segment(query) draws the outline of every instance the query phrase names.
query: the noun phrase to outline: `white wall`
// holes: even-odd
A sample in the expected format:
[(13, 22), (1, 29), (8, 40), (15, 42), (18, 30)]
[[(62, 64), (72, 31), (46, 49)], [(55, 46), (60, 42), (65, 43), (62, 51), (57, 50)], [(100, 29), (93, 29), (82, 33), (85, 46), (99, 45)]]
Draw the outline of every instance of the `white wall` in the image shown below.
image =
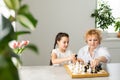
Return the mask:
[(108, 48), (108, 50), (111, 56), (111, 63), (120, 63), (120, 39), (118, 38), (107, 38), (103, 40), (102, 45)]
[(94, 28), (94, 19), (90, 17), (90, 15), (93, 11), (95, 8), (96, 4), (96, 0), (23, 0), (23, 2), (28, 4), (30, 7), (30, 9), (31, 11), (38, 20), (38, 25), (35, 31), (33, 31), (31, 35), (28, 35), (24, 37), (21, 38), (23, 39), (27, 39), (31, 42), (37, 45), (39, 49), (39, 55), (35, 55), (35, 53), (29, 50), (28, 51), (26, 50), (22, 56), (23, 65), (47, 65), (49, 64), (50, 54), (51, 50), (53, 49), (54, 39), (57, 33), (60, 32), (67, 32), (70, 36), (70, 41), (69, 50), (70, 48), (73, 52), (77, 53), (78, 49), (82, 47), (85, 44), (84, 39), (84, 32), (89, 29), (92, 28)]

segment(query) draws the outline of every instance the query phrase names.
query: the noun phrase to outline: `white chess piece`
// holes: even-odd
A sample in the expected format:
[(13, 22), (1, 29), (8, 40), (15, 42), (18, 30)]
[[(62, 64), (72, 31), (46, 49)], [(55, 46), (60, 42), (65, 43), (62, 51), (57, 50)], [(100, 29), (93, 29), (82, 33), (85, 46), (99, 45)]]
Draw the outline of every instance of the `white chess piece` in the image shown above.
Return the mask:
[(89, 65), (89, 69), (86, 71), (89, 73), (91, 73), (91, 69), (92, 70)]
[(78, 66), (80, 65), (78, 61), (76, 63), (76, 67), (80, 67)]

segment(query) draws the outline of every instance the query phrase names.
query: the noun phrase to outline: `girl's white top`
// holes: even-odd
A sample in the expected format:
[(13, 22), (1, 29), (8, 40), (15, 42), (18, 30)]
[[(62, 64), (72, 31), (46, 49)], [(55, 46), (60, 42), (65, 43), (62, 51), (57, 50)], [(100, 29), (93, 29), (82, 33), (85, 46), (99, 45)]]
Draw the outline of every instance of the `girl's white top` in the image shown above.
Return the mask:
[[(63, 53), (64, 52), (62, 52), (57, 48), (55, 49), (54, 50), (53, 48), (52, 53), (55, 53), (56, 54), (58, 59), (62, 58), (66, 58), (70, 56), (71, 56), (72, 52), (73, 51), (67, 50)], [(68, 62), (70, 61), (65, 61), (59, 64), (52, 64), (55, 65), (62, 65), (70, 63)]]

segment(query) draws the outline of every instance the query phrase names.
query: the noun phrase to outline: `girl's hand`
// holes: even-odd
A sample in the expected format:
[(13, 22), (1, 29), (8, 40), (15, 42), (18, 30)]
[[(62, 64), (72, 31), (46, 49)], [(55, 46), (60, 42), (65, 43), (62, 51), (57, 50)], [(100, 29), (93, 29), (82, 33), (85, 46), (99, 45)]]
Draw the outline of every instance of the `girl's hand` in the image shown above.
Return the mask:
[(78, 58), (77, 61), (83, 64), (84, 64), (84, 60), (80, 58)]
[(75, 64), (77, 60), (76, 54), (72, 54), (72, 63), (74, 63)]
[(72, 61), (76, 60), (75, 54), (71, 54), (68, 58), (68, 60)]

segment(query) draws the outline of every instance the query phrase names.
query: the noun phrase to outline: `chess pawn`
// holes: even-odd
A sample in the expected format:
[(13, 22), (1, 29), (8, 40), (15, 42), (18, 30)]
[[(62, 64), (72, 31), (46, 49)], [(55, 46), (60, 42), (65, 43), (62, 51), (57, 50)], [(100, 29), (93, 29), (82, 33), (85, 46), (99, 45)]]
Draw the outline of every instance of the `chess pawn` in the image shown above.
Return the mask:
[(80, 65), (78, 61), (76, 63), (76, 67), (80, 67), (78, 66)]
[(92, 68), (91, 73), (97, 73), (97, 72), (96, 68)]
[(73, 73), (76, 67), (75, 64), (72, 64), (72, 69), (71, 69), (72, 71)]
[(81, 62), (79, 66), (80, 68), (81, 69), (82, 69), (82, 65)]
[(77, 61), (75, 65), (74, 71), (72, 72), (76, 73), (79, 73), (79, 65), (80, 65), (78, 61)]
[(91, 73), (91, 69), (92, 70), (90, 67), (90, 65), (88, 70), (87, 68), (87, 72), (90, 73)]
[(74, 72), (74, 73), (78, 74), (79, 72), (79, 67), (75, 67)]
[(71, 61), (68, 62), (69, 67), (72, 67), (73, 65)]
[(85, 74), (85, 71), (84, 73), (85, 69), (85, 67), (84, 69), (85, 65), (82, 65), (81, 70), (81, 74)]
[(68, 66), (72, 73), (74, 71), (75, 65), (76, 64), (73, 64), (70, 60), (68, 63)]
[(69, 60), (68, 65), (71, 65), (73, 63), (70, 61)]

